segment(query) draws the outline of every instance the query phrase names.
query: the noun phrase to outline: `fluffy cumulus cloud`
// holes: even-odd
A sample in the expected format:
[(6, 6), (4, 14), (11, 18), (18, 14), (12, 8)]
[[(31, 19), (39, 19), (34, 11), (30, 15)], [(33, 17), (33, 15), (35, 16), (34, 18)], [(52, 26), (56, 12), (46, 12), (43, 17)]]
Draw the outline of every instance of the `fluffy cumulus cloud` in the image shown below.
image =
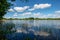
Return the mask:
[(29, 9), (31, 11), (37, 9), (42, 9), (46, 8), (51, 7), (51, 4), (45, 3), (47, 4), (35, 4), (33, 8)]
[[(20, 7), (14, 7), (12, 10), (12, 8), (7, 11), (13, 12), (14, 11), (18, 12), (22, 12), (28, 9), (30, 11), (32, 11), (36, 9), (42, 9), (46, 8), (51, 7), (51, 4), (45, 3), (47, 4), (37, 4), (33, 5), (33, 6), (30, 10), (30, 6), (26, 6)], [(14, 9), (14, 10), (13, 11), (13, 9)]]
[(37, 18), (41, 16), (41, 13), (39, 11), (38, 13), (34, 13), (33, 16)]
[(55, 13), (46, 14), (38, 12), (37, 13), (27, 12), (20, 14), (20, 16), (25, 17), (29, 17), (40, 18), (60, 18), (60, 15), (58, 11), (53, 12)]
[[(56, 11), (53, 13), (47, 14), (39, 13), (41, 14), (37, 13), (36, 16), (33, 17), (42, 18), (60, 18), (60, 13)], [(37, 14), (38, 14), (38, 15), (37, 16)]]
[(14, 16), (18, 16), (16, 12), (13, 16), (16, 17)]
[(18, 12), (22, 12), (29, 8), (29, 6), (25, 6), (23, 7), (14, 7), (14, 10)]
[(26, 12), (18, 15), (20, 16), (29, 18), (27, 17), (36, 17), (37, 18), (42, 16), (43, 14), (39, 12), (38, 13)]
[(56, 11), (54, 12), (56, 13), (60, 13), (60, 10)]
[(55, 16), (58, 18), (60, 18), (60, 10), (56, 11), (55, 12)]
[(7, 11), (11, 12), (22, 12), (28, 9), (29, 7), (30, 6), (26, 6), (22, 7), (14, 7), (13, 9), (11, 8)]
[(27, 16), (31, 14), (31, 12), (25, 12), (21, 14), (18, 15), (23, 16)]
[(14, 12), (14, 10), (12, 8), (8, 10), (10, 12)]
[(23, 18), (24, 18), (27, 17), (25, 18), (31, 17), (32, 13), (30, 12), (25, 12), (21, 14), (18, 15), (21, 16)]
[(56, 11), (53, 13), (47, 14), (43, 14), (40, 16), (38, 17), (43, 18), (60, 18), (60, 11)]
[(25, 12), (24, 15), (30, 15), (32, 13), (30, 12)]
[(39, 12), (37, 13), (32, 14), (34, 15), (34, 18), (45, 18), (47, 16), (44, 14)]
[(46, 8), (51, 6), (51, 4), (36, 4), (35, 3), (34, 8), (38, 9), (41, 8), (41, 9)]

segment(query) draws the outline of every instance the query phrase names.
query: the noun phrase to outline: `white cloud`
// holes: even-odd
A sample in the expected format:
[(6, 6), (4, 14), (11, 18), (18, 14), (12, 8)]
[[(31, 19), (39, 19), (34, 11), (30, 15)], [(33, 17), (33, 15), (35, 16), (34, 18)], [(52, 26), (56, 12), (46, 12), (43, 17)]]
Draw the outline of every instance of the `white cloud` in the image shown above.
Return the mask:
[(36, 13), (28, 12), (24, 12), (26, 13), (19, 14), (20, 16), (25, 17), (40, 17), (42, 14), (40, 12)]
[[(60, 11), (55, 11), (54, 13), (48, 14), (47, 14), (44, 15), (44, 13), (42, 17), (44, 18), (60, 18)], [(44, 16), (45, 17), (43, 17), (43, 16)]]
[(46, 8), (51, 7), (51, 4), (45, 3), (47, 4), (35, 4), (33, 8), (29, 9), (29, 11), (32, 11), (36, 9), (42, 9)]
[(14, 10), (12, 8), (8, 10), (10, 12), (14, 12)]
[(30, 12), (26, 12), (18, 15), (22, 16), (27, 16), (33, 14)]
[(60, 13), (60, 10), (56, 11), (54, 12), (56, 13)]
[(31, 11), (36, 10), (33, 8), (27, 10)]
[(14, 16), (18, 16), (16, 12), (13, 16), (16, 17)]
[(33, 16), (35, 17), (39, 17), (41, 14), (39, 11), (38, 13), (34, 13)]
[(31, 12), (26, 12), (23, 14), (27, 14), (25, 15), (30, 14), (31, 14)]
[(44, 14), (39, 12), (35, 13), (29, 12), (25, 12), (21, 14), (17, 15), (17, 13), (14, 14), (14, 16), (19, 16), (25, 18), (26, 16), (26, 18), (30, 17), (39, 18), (60, 18), (59, 12), (58, 14), (56, 11), (53, 13)]
[(53, 13), (46, 14), (40, 13), (35, 13), (35, 16), (33, 17), (42, 18), (60, 18), (60, 11), (56, 11)]
[(25, 6), (23, 7), (14, 7), (14, 9), (18, 12), (22, 12), (29, 8), (29, 6)]
[(30, 12), (26, 12), (18, 15), (21, 16), (19, 17), (26, 18), (31, 17), (32, 13)]
[(34, 8), (38, 9), (41, 8), (41, 9), (46, 8), (51, 6), (51, 4), (36, 4), (35, 3)]

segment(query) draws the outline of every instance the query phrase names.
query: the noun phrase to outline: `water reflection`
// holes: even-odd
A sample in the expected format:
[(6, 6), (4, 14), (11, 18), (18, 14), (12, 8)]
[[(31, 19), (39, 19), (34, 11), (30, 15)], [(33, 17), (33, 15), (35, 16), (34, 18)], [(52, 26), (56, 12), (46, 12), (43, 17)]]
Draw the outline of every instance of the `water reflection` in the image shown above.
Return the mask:
[(12, 23), (8, 23), (4, 21), (1, 21), (0, 24), (0, 40), (8, 40), (7, 36), (15, 32), (16, 31), (14, 27), (15, 27), (14, 23), (10, 22)]
[[(7, 21), (5, 21), (3, 24), (5, 24), (6, 25), (6, 23), (10, 23), (11, 24), (13, 23), (15, 25), (15, 28), (14, 29), (16, 29), (16, 33), (15, 32), (13, 36), (16, 38), (13, 38), (13, 40), (26, 40), (29, 39), (29, 40), (60, 40), (60, 20), (7, 20)], [(10, 37), (10, 40), (12, 39), (12, 37)], [(12, 22), (12, 23), (11, 23)], [(10, 26), (10, 25), (9, 25)], [(27, 38), (27, 39), (26, 39)]]

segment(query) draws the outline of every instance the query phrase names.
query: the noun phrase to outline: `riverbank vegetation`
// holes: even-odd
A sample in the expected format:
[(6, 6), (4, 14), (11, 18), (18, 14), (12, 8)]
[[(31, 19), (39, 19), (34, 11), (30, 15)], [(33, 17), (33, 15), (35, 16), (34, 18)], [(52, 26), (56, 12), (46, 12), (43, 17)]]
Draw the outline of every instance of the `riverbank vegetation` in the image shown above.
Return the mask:
[(3, 20), (60, 20), (60, 18), (35, 18), (32, 17), (28, 18), (3, 18)]

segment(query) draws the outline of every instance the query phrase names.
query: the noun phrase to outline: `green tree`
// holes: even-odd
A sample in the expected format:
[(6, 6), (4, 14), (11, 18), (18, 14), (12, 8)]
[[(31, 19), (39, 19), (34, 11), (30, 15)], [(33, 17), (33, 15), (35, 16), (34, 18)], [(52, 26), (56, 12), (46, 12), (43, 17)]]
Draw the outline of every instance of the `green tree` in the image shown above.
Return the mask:
[[(6, 13), (10, 7), (11, 5), (12, 4), (7, 1), (12, 1), (13, 2), (17, 0), (0, 0), (0, 20), (4, 18), (3, 17)], [(29, 0), (20, 0), (26, 2)]]
[(0, 21), (6, 13), (10, 6), (10, 4), (11, 3), (7, 2), (7, 0), (0, 0)]

